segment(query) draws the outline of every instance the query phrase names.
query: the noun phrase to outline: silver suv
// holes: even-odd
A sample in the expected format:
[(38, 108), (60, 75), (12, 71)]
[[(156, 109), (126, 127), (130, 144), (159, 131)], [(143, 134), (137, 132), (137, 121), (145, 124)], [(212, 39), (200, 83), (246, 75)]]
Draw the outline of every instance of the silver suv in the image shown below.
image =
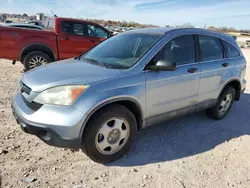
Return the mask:
[(209, 117), (219, 120), (225, 117), (229, 112), (234, 101), (238, 101), (246, 85), (245, 77), (246, 61), (236, 42), (231, 36), (211, 31), (199, 29), (184, 29), (148, 28), (125, 32), (110, 38), (79, 57), (58, 62), (37, 68), (24, 74), (20, 81), (21, 89), (14, 98), (12, 105), (13, 113), (21, 127), (25, 132), (36, 135), (49, 145), (68, 148), (81, 149), (93, 160), (100, 163), (108, 163), (121, 157), (128, 151), (137, 132), (143, 128), (180, 116), (202, 110), (206, 110)]

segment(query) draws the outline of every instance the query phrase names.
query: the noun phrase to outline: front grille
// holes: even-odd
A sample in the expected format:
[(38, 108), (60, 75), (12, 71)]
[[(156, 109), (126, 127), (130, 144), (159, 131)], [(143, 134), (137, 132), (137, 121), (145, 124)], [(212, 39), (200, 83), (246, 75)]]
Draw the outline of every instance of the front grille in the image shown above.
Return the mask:
[(25, 84), (21, 82), (21, 93), (23, 93), (23, 92), (29, 95), (30, 95), (31, 91), (31, 88), (30, 88)]
[(23, 96), (23, 99), (25, 103), (28, 107), (34, 111), (36, 111), (40, 109), (43, 105), (39, 103), (33, 102), (31, 102), (27, 101)]

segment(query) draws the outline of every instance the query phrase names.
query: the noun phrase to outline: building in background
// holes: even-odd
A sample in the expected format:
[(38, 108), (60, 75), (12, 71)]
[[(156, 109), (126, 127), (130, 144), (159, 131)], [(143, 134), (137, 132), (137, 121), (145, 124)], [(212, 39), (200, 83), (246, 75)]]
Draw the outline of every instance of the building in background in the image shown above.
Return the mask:
[(44, 14), (42, 13), (37, 13), (36, 18), (36, 20), (43, 21), (44, 19)]

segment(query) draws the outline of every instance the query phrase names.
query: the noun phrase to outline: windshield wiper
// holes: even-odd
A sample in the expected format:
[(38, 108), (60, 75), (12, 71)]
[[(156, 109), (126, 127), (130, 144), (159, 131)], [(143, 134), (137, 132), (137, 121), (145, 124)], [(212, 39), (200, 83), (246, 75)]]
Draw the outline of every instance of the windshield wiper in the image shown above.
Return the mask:
[[(103, 67), (109, 68), (108, 67), (105, 63), (92, 59), (86, 58), (85, 58), (80, 58), (83, 60), (89, 63), (102, 66)], [(80, 59), (79, 58), (79, 60), (80, 60)]]
[(128, 68), (121, 65), (109, 64), (108, 67), (112, 69), (126, 69)]

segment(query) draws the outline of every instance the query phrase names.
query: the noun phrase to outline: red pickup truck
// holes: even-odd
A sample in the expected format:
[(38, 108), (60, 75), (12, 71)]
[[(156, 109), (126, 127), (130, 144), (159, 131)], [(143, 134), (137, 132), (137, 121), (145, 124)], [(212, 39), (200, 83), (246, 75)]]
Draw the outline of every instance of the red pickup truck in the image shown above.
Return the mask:
[(46, 19), (43, 26), (47, 29), (42, 31), (36, 30), (32, 30), (20, 28), (13, 28), (1, 26), (0, 29), (0, 58), (3, 58), (15, 61), (19, 61), (24, 64), (25, 70), (33, 69), (32, 68), (55, 61), (74, 57), (79, 55), (87, 51), (104, 40), (111, 36), (111, 32), (99, 25), (94, 23), (82, 20), (55, 17), (55, 18)]

